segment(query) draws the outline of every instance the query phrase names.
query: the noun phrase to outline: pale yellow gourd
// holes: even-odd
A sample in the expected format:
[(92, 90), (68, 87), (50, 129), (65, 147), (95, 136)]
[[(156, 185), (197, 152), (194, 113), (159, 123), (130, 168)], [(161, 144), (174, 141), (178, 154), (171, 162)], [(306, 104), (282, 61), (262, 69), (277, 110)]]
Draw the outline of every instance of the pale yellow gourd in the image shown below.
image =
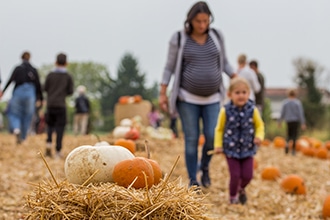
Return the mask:
[(119, 162), (127, 159), (131, 159), (135, 157), (129, 150), (121, 146), (107, 145), (109, 146), (98, 146), (84, 145), (74, 149), (74, 150), (70, 152), (65, 161), (64, 167), (65, 175), (69, 183), (82, 184), (89, 178), (98, 170), (98, 171), (95, 175), (89, 182), (95, 183), (106, 182), (113, 182), (112, 174), (114, 166)]

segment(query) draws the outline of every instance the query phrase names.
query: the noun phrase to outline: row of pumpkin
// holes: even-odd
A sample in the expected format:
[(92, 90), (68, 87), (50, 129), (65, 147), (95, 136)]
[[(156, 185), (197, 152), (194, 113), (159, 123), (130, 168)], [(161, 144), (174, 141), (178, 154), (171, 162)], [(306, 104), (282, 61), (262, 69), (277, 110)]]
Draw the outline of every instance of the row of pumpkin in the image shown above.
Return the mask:
[[(303, 136), (296, 141), (296, 150), (301, 152), (304, 155), (314, 157), (321, 159), (328, 159), (328, 152), (330, 149), (330, 141), (323, 142), (317, 139)], [(304, 182), (303, 178), (295, 174), (291, 174), (282, 179), (280, 183), (283, 190), (287, 193), (301, 195), (305, 195), (307, 190)], [(281, 173), (279, 169), (273, 166), (269, 166), (262, 169), (261, 174), (261, 179), (266, 180), (275, 181), (281, 177)], [(285, 148), (287, 144), (286, 140), (282, 137), (278, 136), (274, 138), (272, 142), (270, 140), (266, 139), (263, 141), (262, 146), (270, 146), (272, 143), (274, 147), (279, 148)], [(328, 195), (324, 201), (322, 210), (322, 214), (323, 218), (330, 218), (330, 195)], [(292, 142), (289, 143), (289, 148), (292, 148)], [(255, 161), (255, 169), (257, 166), (257, 161)]]
[[(318, 139), (305, 136), (302, 136), (296, 140), (296, 144), (295, 149), (303, 154), (303, 155), (311, 157), (315, 157), (321, 159), (326, 159), (330, 156), (329, 155), (328, 151), (330, 151), (330, 141), (322, 142), (322, 141)], [(271, 141), (269, 139), (265, 139), (262, 143), (261, 146), (268, 146), (272, 145), (276, 148), (285, 148), (287, 144), (287, 142), (284, 137), (278, 136)], [(288, 145), (291, 150), (292, 147), (292, 141), (290, 141)]]

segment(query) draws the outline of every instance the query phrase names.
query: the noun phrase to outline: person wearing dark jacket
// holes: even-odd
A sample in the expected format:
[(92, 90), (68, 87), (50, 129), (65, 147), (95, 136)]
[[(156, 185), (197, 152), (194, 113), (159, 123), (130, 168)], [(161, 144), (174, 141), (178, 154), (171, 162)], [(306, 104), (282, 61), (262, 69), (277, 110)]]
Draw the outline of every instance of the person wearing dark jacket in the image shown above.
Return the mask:
[(8, 117), (11, 130), (17, 137), (17, 144), (19, 144), (26, 139), (29, 127), (30, 127), (32, 119), (35, 110), (36, 100), (42, 103), (43, 97), (39, 77), (37, 70), (31, 65), (29, 61), (31, 56), (29, 52), (24, 52), (21, 57), (23, 61), (21, 65), (17, 66), (14, 70), (10, 78), (4, 88), (1, 95), (2, 96), (5, 92), (10, 84), (14, 81), (15, 85), (13, 91), (12, 97), (9, 104), (10, 106), (7, 116)]
[(45, 81), (44, 90), (47, 94), (47, 104), (46, 117), (47, 131), (47, 135), (46, 156), (52, 157), (52, 135), (54, 131), (56, 134), (56, 157), (61, 158), (63, 157), (61, 153), (62, 145), (62, 141), (64, 133), (65, 126), (67, 121), (66, 114), (66, 103), (65, 101), (66, 97), (73, 94), (73, 81), (72, 76), (68, 73), (66, 68), (67, 64), (67, 58), (65, 54), (61, 53), (57, 55), (56, 68), (48, 74)]
[(85, 94), (86, 92), (86, 87), (81, 85), (77, 87), (78, 96), (75, 100), (75, 111), (73, 128), (75, 135), (79, 134), (83, 135), (87, 134), (88, 120), (89, 116), (90, 106), (89, 100)]

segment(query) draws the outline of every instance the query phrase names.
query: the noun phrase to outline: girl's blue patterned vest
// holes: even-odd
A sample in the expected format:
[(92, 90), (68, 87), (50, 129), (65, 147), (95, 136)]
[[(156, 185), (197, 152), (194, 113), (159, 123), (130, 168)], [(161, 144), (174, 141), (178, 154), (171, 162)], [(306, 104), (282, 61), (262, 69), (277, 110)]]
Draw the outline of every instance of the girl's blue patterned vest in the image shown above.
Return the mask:
[(235, 107), (232, 102), (225, 105), (226, 117), (225, 130), (223, 140), (223, 150), (226, 156), (239, 159), (246, 158), (252, 156), (256, 153), (256, 147), (254, 143), (255, 131), (253, 120), (253, 115), (255, 106), (250, 99), (242, 108)]

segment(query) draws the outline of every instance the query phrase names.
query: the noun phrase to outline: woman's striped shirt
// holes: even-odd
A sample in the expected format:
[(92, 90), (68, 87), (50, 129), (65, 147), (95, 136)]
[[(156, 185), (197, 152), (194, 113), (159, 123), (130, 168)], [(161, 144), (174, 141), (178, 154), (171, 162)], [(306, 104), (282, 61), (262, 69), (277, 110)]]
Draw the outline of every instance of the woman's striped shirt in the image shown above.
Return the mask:
[(183, 61), (181, 81), (180, 87), (195, 95), (204, 96), (209, 96), (219, 91), (219, 86), (221, 83), (222, 77), (220, 72), (220, 68), (219, 59), (220, 54), (216, 46), (209, 35), (204, 45), (199, 44), (190, 37), (188, 37), (186, 43), (184, 47), (183, 56)]

